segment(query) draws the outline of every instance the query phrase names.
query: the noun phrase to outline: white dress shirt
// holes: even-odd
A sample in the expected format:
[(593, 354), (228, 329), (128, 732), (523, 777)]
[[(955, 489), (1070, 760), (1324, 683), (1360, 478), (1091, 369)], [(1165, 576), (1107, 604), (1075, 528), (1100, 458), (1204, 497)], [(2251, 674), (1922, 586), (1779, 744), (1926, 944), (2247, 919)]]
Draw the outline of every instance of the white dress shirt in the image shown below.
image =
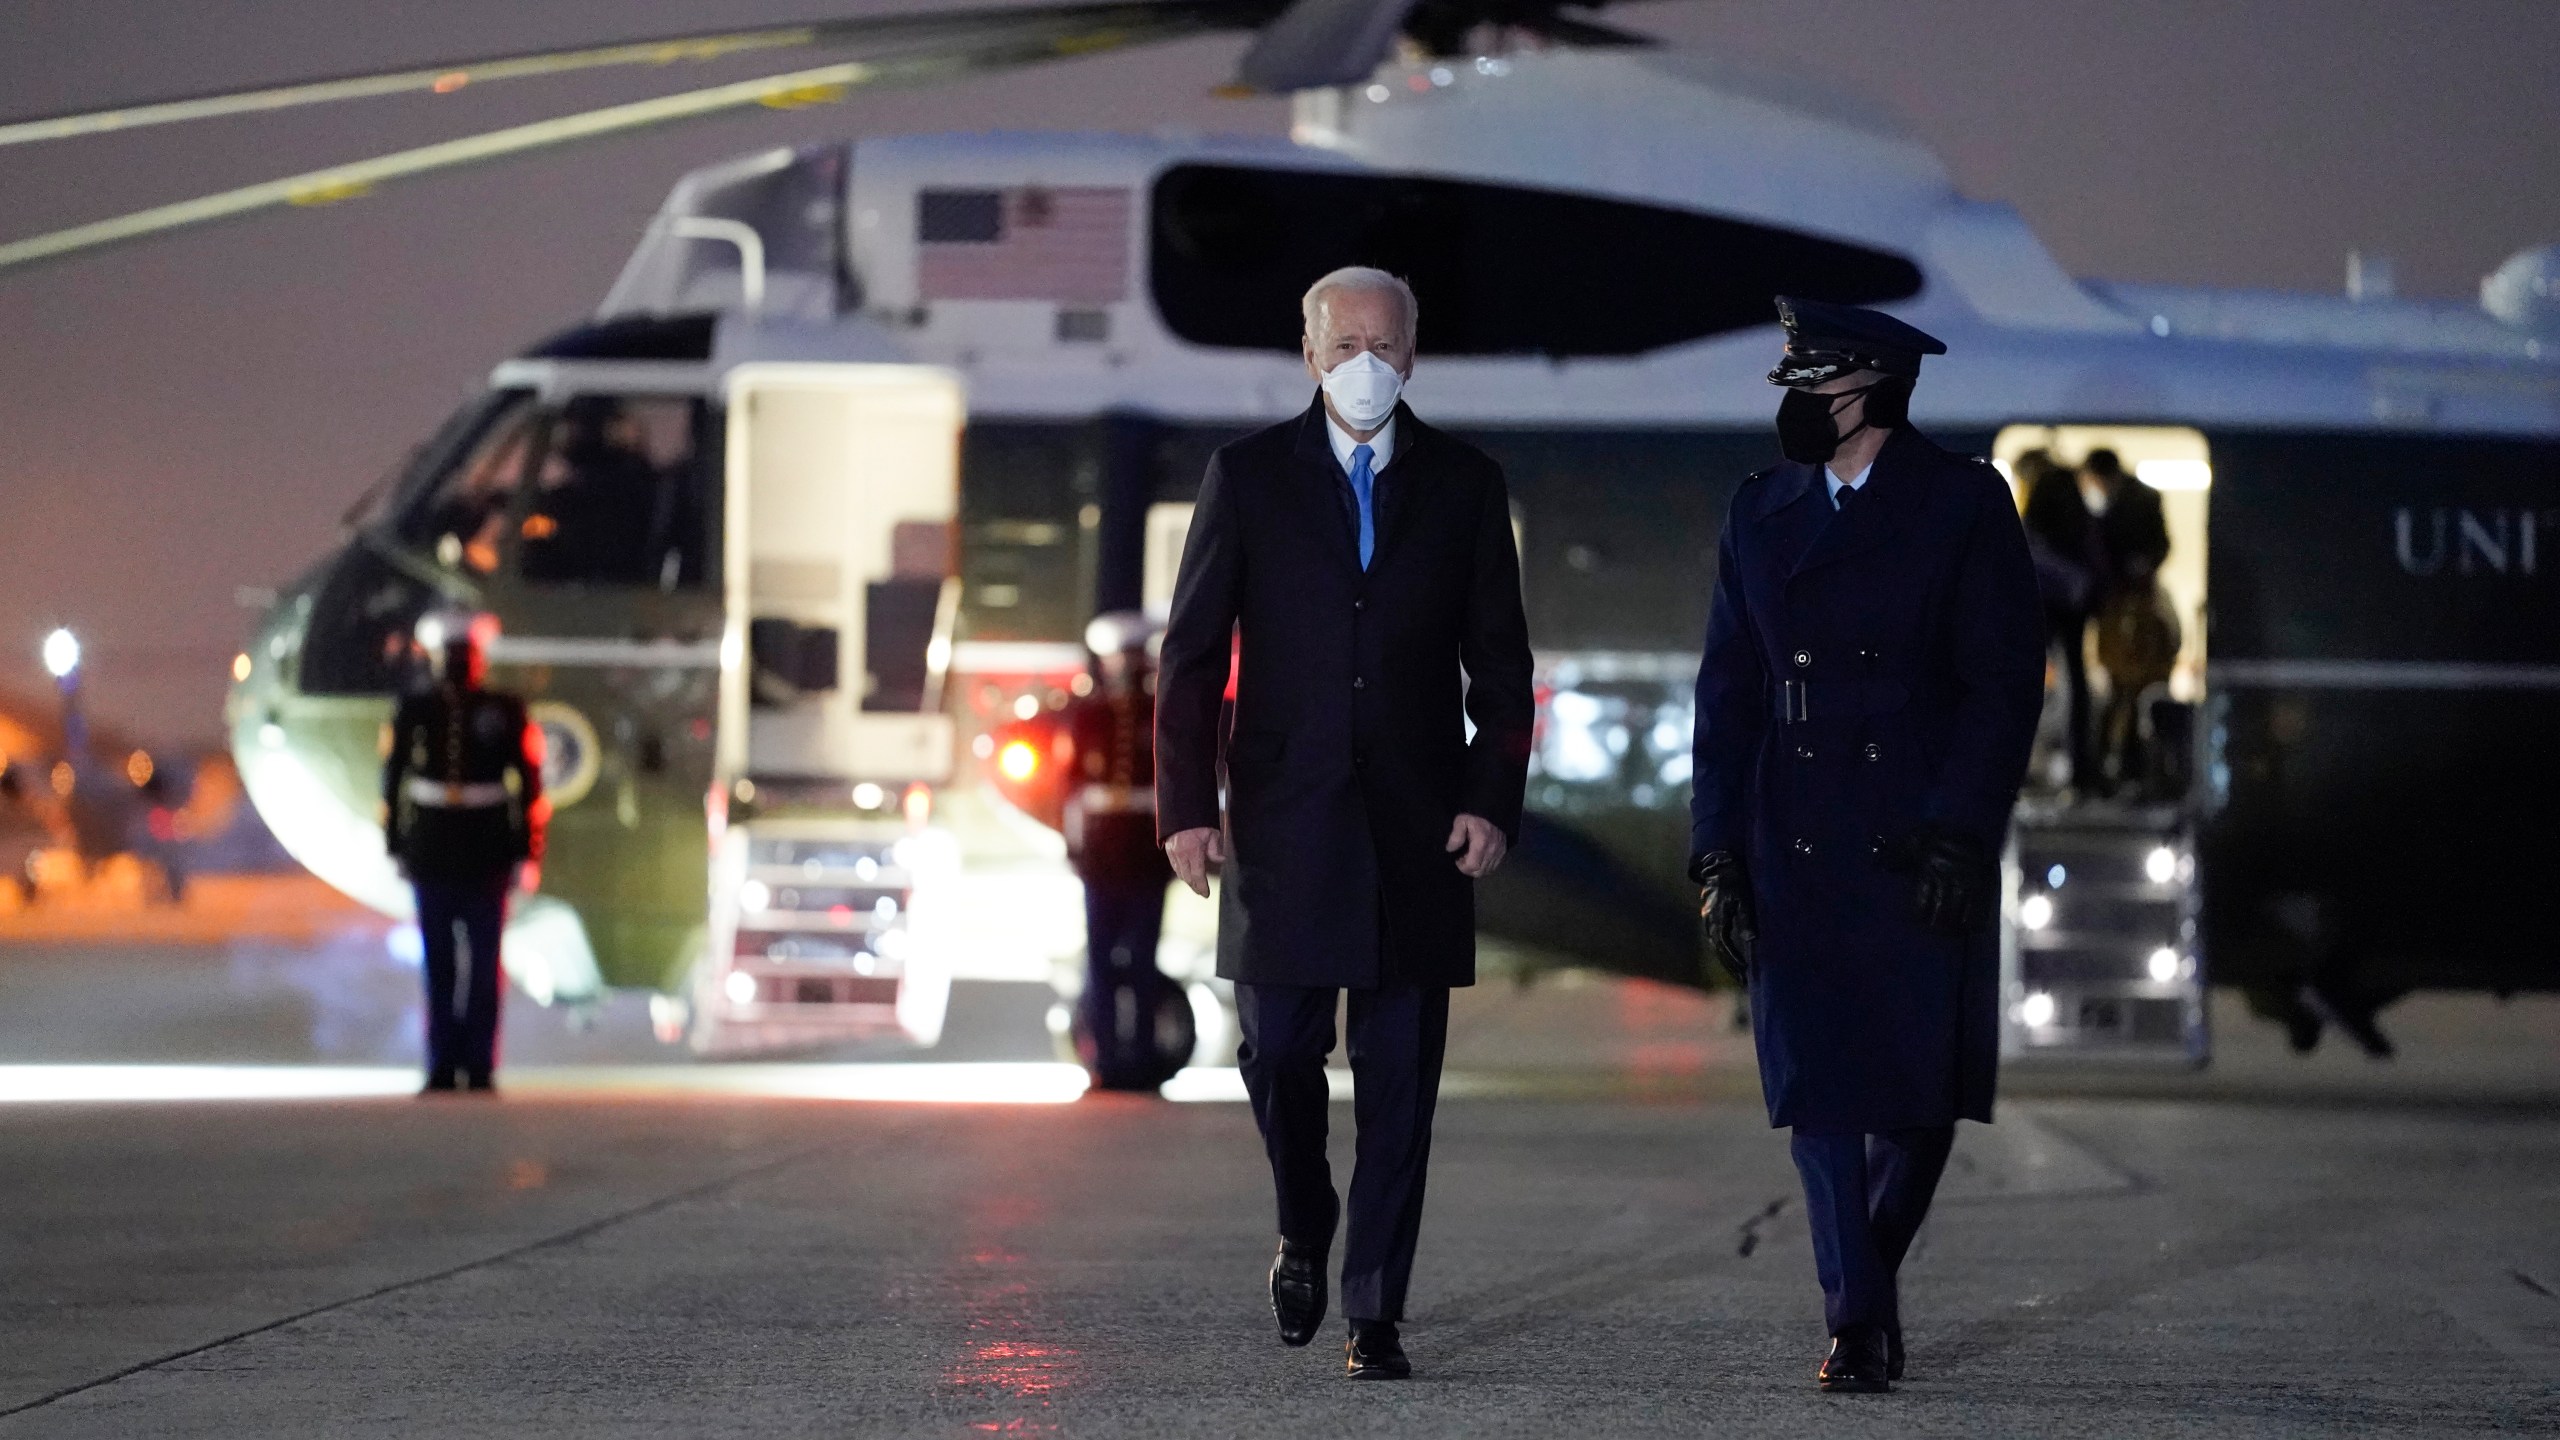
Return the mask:
[(1373, 476), (1387, 468), (1394, 452), (1396, 421), (1392, 414), (1378, 432), (1365, 442), (1356, 440), (1327, 409), (1326, 422), (1332, 449), (1346, 477), (1350, 474), (1353, 466), (1353, 449), (1360, 444), (1367, 444), (1373, 451), (1371, 465)]
[(1828, 495), (1837, 510), (1840, 504), (1840, 497), (1843, 490), (1861, 490), (1872, 470), (1872, 462), (1852, 476), (1844, 478), (1826, 466), (1825, 471)]

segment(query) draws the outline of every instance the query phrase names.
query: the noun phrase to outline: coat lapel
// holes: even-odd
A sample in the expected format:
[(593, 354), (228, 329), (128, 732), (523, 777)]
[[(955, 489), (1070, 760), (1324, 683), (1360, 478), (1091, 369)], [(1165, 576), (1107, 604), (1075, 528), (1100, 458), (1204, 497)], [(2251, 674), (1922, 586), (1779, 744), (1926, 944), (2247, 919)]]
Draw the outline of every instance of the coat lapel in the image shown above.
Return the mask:
[(1331, 446), (1321, 394), (1302, 417), (1293, 452), (1302, 483), (1293, 488), (1312, 528), (1320, 535), (1319, 546), (1354, 574), (1358, 574), (1357, 538), (1345, 516), (1341, 492), (1347, 483)]
[[(1908, 427), (1896, 428), (1879, 453), (1857, 503), (1840, 512), (1828, 504), (1828, 485), (1817, 480), (1807, 482), (1814, 513), (1825, 517), (1823, 525), (1792, 566), (1789, 578), (1871, 551), (1889, 542), (1903, 527), (1911, 509), (1921, 498), (1927, 478), (1913, 447), (1918, 444)], [(1821, 467), (1800, 467), (1818, 478)]]
[(1779, 575), (1790, 577), (1835, 514), (1819, 479), (1821, 467), (1790, 463), (1779, 468), (1757, 512)]
[(1383, 505), (1375, 519), (1376, 541), (1370, 569), (1373, 573), (1385, 564), (1417, 505), (1420, 491), (1427, 488), (1438, 436), (1399, 401), (1395, 414), (1396, 448), (1388, 467), (1396, 478), (1384, 488)]

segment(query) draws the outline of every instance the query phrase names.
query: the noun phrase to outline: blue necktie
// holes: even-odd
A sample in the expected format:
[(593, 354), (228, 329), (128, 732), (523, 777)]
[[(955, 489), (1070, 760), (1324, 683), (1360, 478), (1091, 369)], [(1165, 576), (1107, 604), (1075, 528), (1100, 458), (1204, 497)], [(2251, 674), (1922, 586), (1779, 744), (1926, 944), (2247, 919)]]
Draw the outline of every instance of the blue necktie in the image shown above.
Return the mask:
[(1357, 504), (1358, 518), (1358, 550), (1361, 568), (1365, 571), (1369, 567), (1374, 549), (1373, 503), (1374, 477), (1372, 466), (1374, 451), (1369, 444), (1357, 444), (1352, 451), (1352, 465), (1349, 478)]

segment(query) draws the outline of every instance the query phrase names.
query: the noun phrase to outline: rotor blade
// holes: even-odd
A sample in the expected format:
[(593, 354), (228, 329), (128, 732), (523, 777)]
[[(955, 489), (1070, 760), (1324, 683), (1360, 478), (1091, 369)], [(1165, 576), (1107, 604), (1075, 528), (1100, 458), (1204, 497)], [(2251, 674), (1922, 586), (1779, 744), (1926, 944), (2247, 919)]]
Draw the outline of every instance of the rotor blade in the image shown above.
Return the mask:
[(1594, 48), (1655, 46), (1661, 43), (1657, 38), (1595, 21), (1571, 17), (1558, 13), (1522, 23), (1521, 27), (1551, 42), (1579, 47)]
[(1349, 83), (1369, 76), (1391, 48), (1416, 0), (1298, 0), (1263, 29), (1238, 64), (1238, 82), (1254, 90), (1277, 92)]
[[(853, 61), (629, 103), (475, 135), (179, 202), (0, 245), (0, 272), (279, 206), (314, 206), (359, 197), (387, 182), (758, 105), (787, 109), (842, 100), (857, 88), (921, 83), (1121, 48), (1219, 27), (1232, 8), (1219, 3), (1079, 7), (1077, 22), (1015, 26), (978, 44)], [(1116, 23), (1099, 23), (1108, 10)]]
[[(736, 31), (705, 33), (607, 45), (445, 63), (123, 106), (90, 112), (0, 122), (0, 147), (203, 119), (407, 93), (447, 94), (478, 84), (607, 68), (711, 60), (766, 50), (843, 47), (969, 31), (990, 24), (1055, 21), (1069, 23), (1120, 17), (1147, 7), (1128, 3), (1092, 3), (1031, 7), (1013, 6), (828, 21)], [(1197, 10), (1197, 5), (1174, 5), (1172, 9)]]

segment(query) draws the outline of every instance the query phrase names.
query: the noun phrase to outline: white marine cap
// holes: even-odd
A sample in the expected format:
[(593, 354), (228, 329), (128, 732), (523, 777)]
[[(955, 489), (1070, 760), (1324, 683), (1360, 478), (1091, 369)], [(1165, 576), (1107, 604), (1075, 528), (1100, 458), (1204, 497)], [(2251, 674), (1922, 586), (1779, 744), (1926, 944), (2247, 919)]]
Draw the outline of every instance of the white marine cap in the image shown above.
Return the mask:
[(1097, 657), (1150, 649), (1163, 627), (1141, 610), (1125, 610), (1105, 613), (1094, 618), (1085, 629), (1084, 642), (1087, 649)]

